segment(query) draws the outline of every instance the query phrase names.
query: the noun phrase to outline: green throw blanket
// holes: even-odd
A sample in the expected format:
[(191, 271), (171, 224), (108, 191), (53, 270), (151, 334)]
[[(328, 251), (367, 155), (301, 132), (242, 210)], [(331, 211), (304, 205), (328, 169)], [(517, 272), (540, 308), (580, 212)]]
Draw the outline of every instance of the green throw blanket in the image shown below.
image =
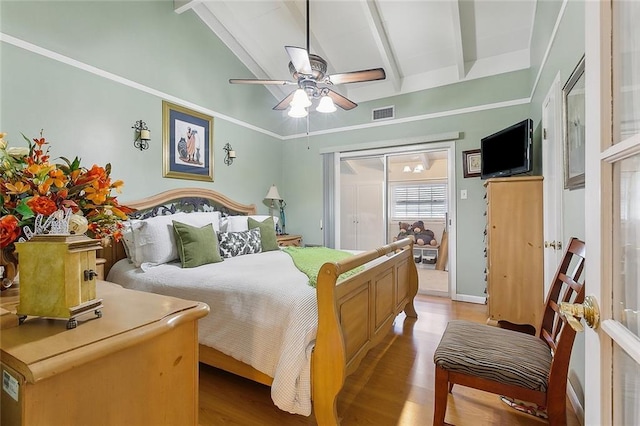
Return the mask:
[[(316, 288), (317, 282), (317, 276), (322, 265), (327, 262), (336, 262), (354, 255), (351, 253), (325, 247), (302, 247), (289, 246), (282, 250), (290, 255), (295, 265), (298, 269), (309, 277), (309, 285)], [(364, 269), (362, 265), (340, 275), (339, 280), (344, 279)]]

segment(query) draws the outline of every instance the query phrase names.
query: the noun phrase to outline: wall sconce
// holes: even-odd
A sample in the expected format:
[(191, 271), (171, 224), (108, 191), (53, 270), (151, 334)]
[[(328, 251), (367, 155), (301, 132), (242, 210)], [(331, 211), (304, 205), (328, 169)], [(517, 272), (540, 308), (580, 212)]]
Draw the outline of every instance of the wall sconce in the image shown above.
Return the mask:
[(136, 130), (136, 137), (134, 141), (134, 147), (141, 150), (145, 150), (149, 148), (150, 135), (150, 131), (147, 126), (146, 123), (139, 119), (132, 128)]
[(225, 154), (224, 163), (229, 166), (231, 165), (236, 157), (236, 151), (234, 150), (233, 149), (229, 143), (228, 143), (222, 148), (225, 152)]

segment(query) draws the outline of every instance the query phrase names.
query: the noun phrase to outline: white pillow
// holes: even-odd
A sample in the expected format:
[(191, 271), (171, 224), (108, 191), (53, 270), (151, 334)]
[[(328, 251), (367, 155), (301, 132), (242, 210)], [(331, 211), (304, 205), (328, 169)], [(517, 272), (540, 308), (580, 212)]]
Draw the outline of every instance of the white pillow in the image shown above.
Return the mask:
[(140, 221), (139, 227), (133, 229), (134, 244), (138, 249), (134, 255), (135, 259), (134, 264), (144, 270), (146, 266), (152, 266), (169, 262), (178, 259), (178, 254), (173, 227), (173, 220), (184, 222), (187, 213), (180, 212), (172, 215), (162, 215), (146, 219)]
[[(222, 224), (221, 229), (225, 232), (242, 232), (248, 230), (248, 218), (250, 217), (259, 222), (261, 222), (270, 217), (269, 215), (251, 215), (249, 216), (230, 216), (223, 218), (221, 222)], [(273, 215), (274, 225), (275, 227), (278, 223), (279, 217)]]
[(197, 212), (187, 213), (186, 215), (180, 222), (184, 223), (191, 226), (198, 227), (202, 227), (208, 224), (212, 224), (214, 229), (216, 233), (220, 232), (220, 223), (221, 215), (219, 211), (213, 211), (211, 212)]
[(132, 219), (123, 222), (123, 236), (122, 240), (124, 249), (127, 256), (132, 263), (137, 264), (137, 259), (141, 257), (140, 249), (135, 243), (134, 230), (140, 228), (141, 224), (141, 220), (136, 219)]

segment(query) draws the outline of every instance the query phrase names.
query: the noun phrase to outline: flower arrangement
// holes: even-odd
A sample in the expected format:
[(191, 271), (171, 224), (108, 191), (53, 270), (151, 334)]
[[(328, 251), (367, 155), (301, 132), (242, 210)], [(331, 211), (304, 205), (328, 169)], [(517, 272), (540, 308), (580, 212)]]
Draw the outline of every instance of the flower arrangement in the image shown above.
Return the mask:
[(17, 241), (28, 240), (36, 227), (36, 219), (48, 218), (64, 210), (72, 213), (69, 219), (69, 229), (81, 233), (87, 232), (90, 237), (98, 239), (119, 241), (122, 236), (122, 221), (127, 219), (127, 214), (133, 211), (129, 208), (119, 204), (116, 197), (111, 195), (111, 191), (115, 190), (120, 194), (123, 181), (119, 180), (112, 182), (110, 177), (111, 165), (107, 164), (104, 168), (94, 164), (90, 169), (80, 166), (80, 159), (76, 156), (72, 162), (61, 156), (62, 164), (52, 164), (50, 160), (48, 143), (40, 132), (40, 138), (35, 138), (31, 141), (23, 135), (28, 147), (9, 147), (5, 139), (6, 134), (0, 132), (0, 249), (10, 246)]

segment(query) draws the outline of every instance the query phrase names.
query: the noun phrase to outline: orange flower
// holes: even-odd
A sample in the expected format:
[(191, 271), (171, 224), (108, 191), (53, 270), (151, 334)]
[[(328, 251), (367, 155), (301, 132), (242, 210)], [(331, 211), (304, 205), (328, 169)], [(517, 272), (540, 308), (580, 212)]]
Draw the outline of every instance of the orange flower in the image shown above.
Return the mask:
[(18, 226), (18, 221), (16, 217), (12, 215), (5, 215), (0, 220), (0, 248), (5, 248), (16, 240), (20, 234), (20, 229)]
[(7, 193), (10, 194), (14, 194), (18, 195), (26, 192), (30, 189), (29, 185), (22, 182), (17, 182), (13, 184), (7, 182), (7, 183), (4, 184), (8, 191)]
[(55, 169), (50, 170), (48, 174), (52, 182), (57, 188), (61, 188), (65, 186), (67, 181), (66, 177), (62, 171), (54, 168)]
[(4, 134), (0, 134), (0, 173), (3, 177), (0, 181), (0, 216), (2, 220), (2, 243), (4, 247), (16, 241), (22, 234), (23, 225), (33, 230), (37, 215), (48, 216), (60, 209), (71, 209), (73, 213), (81, 213), (89, 222), (89, 236), (98, 239), (109, 237), (117, 240), (121, 238), (122, 222), (133, 209), (120, 205), (115, 197), (110, 196), (112, 188), (120, 193), (123, 183), (120, 179), (110, 183), (111, 164), (101, 167), (95, 164), (89, 169), (82, 167), (80, 159), (76, 157), (72, 160), (62, 157), (63, 162), (56, 164), (49, 163), (49, 144), (42, 135), (31, 140), (25, 137), (28, 144), (26, 148), (10, 147), (4, 139)]
[(37, 214), (41, 214), (47, 216), (51, 215), (53, 213), (58, 209), (55, 203), (50, 199), (46, 197), (36, 195), (28, 201), (27, 200), (27, 204), (32, 211)]

